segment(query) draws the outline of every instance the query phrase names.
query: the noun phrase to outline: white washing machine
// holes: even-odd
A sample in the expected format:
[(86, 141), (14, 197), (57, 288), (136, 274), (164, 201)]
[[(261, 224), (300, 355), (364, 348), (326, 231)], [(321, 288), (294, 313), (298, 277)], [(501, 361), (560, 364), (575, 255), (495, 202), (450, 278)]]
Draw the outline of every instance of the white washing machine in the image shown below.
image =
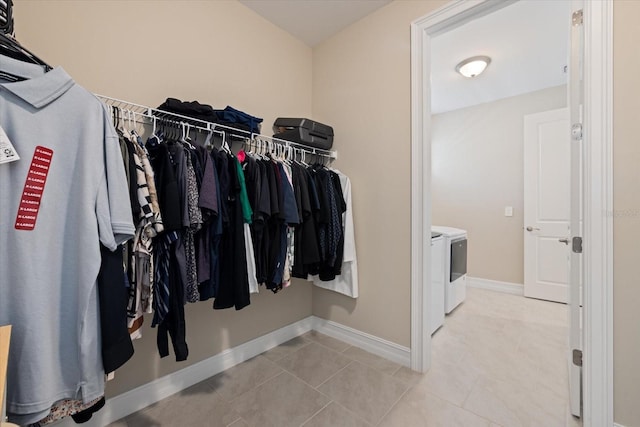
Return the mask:
[(445, 298), (445, 313), (448, 314), (452, 311), (465, 299), (466, 295), (467, 261), (467, 231), (458, 228), (439, 226), (432, 226), (432, 232), (442, 233), (444, 240), (444, 276)]
[(444, 275), (444, 238), (441, 233), (436, 232), (432, 232), (431, 241), (431, 296), (430, 331), (432, 335), (437, 329), (443, 325), (445, 316), (445, 298)]

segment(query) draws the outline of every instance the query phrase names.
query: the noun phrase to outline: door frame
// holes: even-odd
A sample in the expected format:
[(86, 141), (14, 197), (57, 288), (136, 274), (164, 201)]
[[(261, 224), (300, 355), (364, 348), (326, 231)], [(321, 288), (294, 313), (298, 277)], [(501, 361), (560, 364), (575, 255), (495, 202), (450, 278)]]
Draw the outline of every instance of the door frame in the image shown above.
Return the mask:
[[(613, 0), (584, 1), (584, 118), (583, 122), (584, 160), (584, 255), (584, 291), (583, 426), (613, 426), (613, 234), (612, 203), (613, 187), (612, 139)], [(456, 0), (411, 23), (411, 254), (411, 368), (422, 373), (429, 369), (431, 361), (431, 337), (429, 333), (430, 258), (431, 198), (431, 145), (430, 128), (431, 122), (430, 95), (431, 37), (511, 4), (514, 0)]]

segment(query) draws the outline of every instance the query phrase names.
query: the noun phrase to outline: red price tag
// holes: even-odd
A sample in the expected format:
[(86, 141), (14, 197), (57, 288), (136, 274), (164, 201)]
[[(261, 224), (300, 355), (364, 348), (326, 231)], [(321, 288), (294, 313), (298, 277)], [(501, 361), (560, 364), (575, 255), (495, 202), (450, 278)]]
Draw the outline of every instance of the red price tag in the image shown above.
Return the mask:
[(34, 153), (26, 180), (23, 191), (16, 219), (15, 226), (16, 230), (34, 230), (37, 217), (53, 154), (52, 150), (41, 146), (37, 146)]

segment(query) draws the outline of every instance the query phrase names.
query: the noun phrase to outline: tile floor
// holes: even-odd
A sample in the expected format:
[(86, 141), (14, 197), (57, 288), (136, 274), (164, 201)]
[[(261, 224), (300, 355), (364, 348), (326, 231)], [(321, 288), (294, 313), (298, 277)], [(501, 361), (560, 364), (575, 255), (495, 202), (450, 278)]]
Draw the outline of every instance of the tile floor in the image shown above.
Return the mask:
[(433, 359), (431, 371), (423, 375), (335, 339), (313, 332), (303, 335), (115, 423), (110, 427), (176, 426), (291, 427), (430, 426), (454, 427), (581, 426), (580, 422), (571, 416), (568, 409), (568, 383), (565, 350), (567, 331), (567, 308), (563, 305), (478, 289), (468, 289), (467, 300), (446, 319), (445, 326), (433, 335), (432, 348)]

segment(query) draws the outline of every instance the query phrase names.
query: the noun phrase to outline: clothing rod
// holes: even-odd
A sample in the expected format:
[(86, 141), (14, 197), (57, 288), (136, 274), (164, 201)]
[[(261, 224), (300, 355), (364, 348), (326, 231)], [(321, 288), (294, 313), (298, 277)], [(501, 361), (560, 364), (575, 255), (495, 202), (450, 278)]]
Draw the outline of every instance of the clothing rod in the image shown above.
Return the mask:
[(312, 155), (318, 155), (329, 158), (333, 160), (337, 159), (337, 151), (320, 149), (306, 146), (301, 144), (275, 137), (263, 135), (221, 124), (206, 121), (138, 104), (102, 95), (96, 94), (99, 99), (108, 106), (118, 107), (126, 110), (130, 110), (137, 114), (142, 115), (151, 119), (156, 118), (160, 119), (164, 118), (188, 122), (193, 125), (195, 123), (210, 131), (223, 129), (231, 133), (235, 136), (243, 137), (248, 140), (255, 140), (253, 139), (265, 140), (282, 145), (304, 151)]
[[(186, 125), (191, 130), (196, 130), (206, 132), (210, 132), (214, 131), (210, 127), (203, 124), (194, 124), (192, 119), (187, 123), (188, 119), (180, 120), (177, 118), (169, 118), (157, 115), (150, 114), (145, 110), (141, 110), (137, 108), (127, 108), (126, 106), (109, 104), (105, 103), (109, 108), (119, 108), (126, 114), (120, 117), (120, 121), (126, 123), (133, 119), (128, 114), (131, 113), (134, 120), (138, 123), (148, 124), (156, 122), (158, 120), (168, 120), (176, 124)], [(146, 121), (140, 120), (141, 119), (146, 119)]]

